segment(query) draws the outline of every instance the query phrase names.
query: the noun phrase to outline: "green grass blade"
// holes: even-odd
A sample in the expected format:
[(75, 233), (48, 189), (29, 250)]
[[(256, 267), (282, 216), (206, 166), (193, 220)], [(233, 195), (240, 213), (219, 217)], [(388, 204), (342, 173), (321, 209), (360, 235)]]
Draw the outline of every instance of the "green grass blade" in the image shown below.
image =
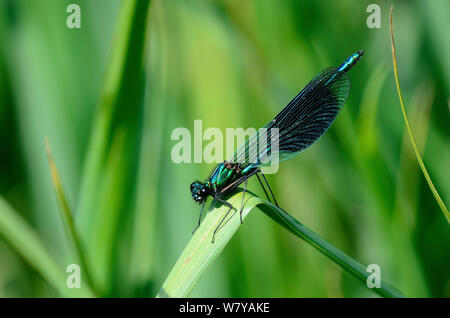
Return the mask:
[[(212, 235), (215, 229), (228, 210), (226, 206), (222, 205), (211, 210), (195, 233), (177, 261), (156, 297), (187, 297), (195, 286), (205, 271), (220, 254), (231, 239), (239, 227), (240, 223), (239, 213), (233, 210), (215, 236), (215, 244), (211, 243)], [(312, 231), (281, 209), (263, 200), (247, 191), (245, 205), (243, 211), (243, 221), (250, 211), (256, 207), (260, 208), (265, 214), (297, 236), (303, 239), (355, 277), (365, 284), (369, 275), (365, 267), (328, 242)], [(403, 297), (401, 293), (383, 281), (380, 288), (374, 288), (374, 292), (384, 297)], [(242, 191), (232, 196), (228, 201), (235, 207), (241, 207)]]
[[(278, 207), (266, 202), (267, 203), (259, 208), (270, 217), (296, 235), (303, 239), (322, 253), (340, 266), (349, 273), (365, 284), (369, 274), (364, 266), (333, 245), (322, 238), (317, 234)], [(386, 297), (403, 297), (403, 295), (396, 289), (386, 282), (382, 281), (380, 288), (374, 288), (373, 290), (381, 296)]]
[[(240, 223), (239, 214), (232, 210), (228, 216), (232, 215), (225, 224), (216, 234), (214, 244), (211, 243), (213, 231), (229, 208), (225, 206), (221, 206), (212, 210), (207, 214), (199, 228), (197, 229), (164, 283), (162, 288), (157, 297), (184, 297), (188, 296), (200, 278), (209, 266), (223, 250), (239, 227)], [(256, 196), (248, 195), (242, 217), (243, 221), (254, 206), (264, 202)], [(235, 206), (240, 207), (242, 196), (238, 194), (230, 198), (228, 202)]]
[(93, 293), (86, 284), (82, 284), (80, 289), (74, 288), (68, 288), (66, 284), (67, 274), (65, 272), (65, 267), (58, 262), (45, 246), (40, 237), (27, 223), (4, 199), (0, 197), (0, 233), (14, 250), (24, 259), (57, 291), (63, 296), (68, 297), (93, 297)]
[(108, 67), (101, 96), (100, 104), (95, 118), (83, 174), (77, 211), (76, 225), (88, 250), (88, 260), (92, 264), (95, 283), (101, 293), (110, 296), (114, 284), (113, 273), (117, 263), (114, 259), (118, 248), (117, 240), (126, 223), (122, 222), (132, 210), (140, 148), (142, 129), (144, 86), (145, 82), (144, 61), (149, 0), (128, 0), (122, 2)]
[(80, 260), (82, 273), (85, 275), (87, 284), (89, 285), (92, 290), (95, 290), (93, 283), (92, 277), (90, 271), (83, 248), (74, 224), (73, 215), (70, 208), (63, 189), (62, 183), (60, 179), (58, 171), (51, 152), (50, 146), (47, 136), (45, 140), (46, 151), (51, 173), (53, 183), (57, 199), (59, 203), (62, 216), (63, 219), (66, 223), (69, 233), (68, 233), (70, 238), (74, 244), (78, 259)]
[(450, 214), (445, 204), (441, 198), (431, 179), (425, 166), (422, 159), (414, 138), (407, 116), (401, 92), (398, 74), (396, 54), (394, 38), (393, 21), (393, 6), (391, 6), (390, 13), (390, 29), (391, 43), (393, 62), (394, 73), (396, 85), (403, 116), (408, 133), (417, 159), (420, 167), (425, 178), (431, 191), (441, 210), (449, 223), (450, 223)]

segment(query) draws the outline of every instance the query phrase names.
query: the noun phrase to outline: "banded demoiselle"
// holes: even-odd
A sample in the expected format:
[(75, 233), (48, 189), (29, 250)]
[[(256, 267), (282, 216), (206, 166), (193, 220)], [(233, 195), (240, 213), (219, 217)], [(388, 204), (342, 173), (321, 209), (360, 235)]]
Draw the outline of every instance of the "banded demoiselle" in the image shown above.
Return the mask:
[[(273, 149), (269, 146), (274, 144), (273, 135), (266, 132), (273, 129), (277, 130), (276, 142), (278, 146), (277, 153), (279, 162), (289, 159), (306, 149), (321, 137), (331, 125), (348, 97), (350, 85), (350, 79), (347, 73), (362, 56), (364, 52), (360, 50), (349, 57), (337, 68), (333, 67), (327, 68), (318, 73), (278, 115), (255, 134), (246, 140), (244, 144), (238, 148), (231, 159), (218, 164), (205, 182), (194, 181), (190, 186), (190, 190), (195, 203), (203, 204), (195, 231), (200, 225), (205, 204), (209, 196), (228, 207), (228, 210), (215, 229), (211, 243), (214, 242), (216, 233), (230, 212), (234, 207), (222, 198), (227, 194), (243, 183), (244, 183), (240, 216), (242, 224), (242, 212), (247, 182), (250, 177), (256, 176), (269, 201), (271, 201), (264, 185), (261, 180), (260, 175), (268, 189), (274, 202), (278, 206), (277, 202), (266, 178), (260, 168), (270, 164), (269, 158), (273, 155)], [(256, 157), (250, 160), (251, 150), (260, 148), (260, 141), (272, 137), (270, 144), (266, 142), (266, 149), (257, 153)], [(261, 136), (263, 131), (267, 136)]]

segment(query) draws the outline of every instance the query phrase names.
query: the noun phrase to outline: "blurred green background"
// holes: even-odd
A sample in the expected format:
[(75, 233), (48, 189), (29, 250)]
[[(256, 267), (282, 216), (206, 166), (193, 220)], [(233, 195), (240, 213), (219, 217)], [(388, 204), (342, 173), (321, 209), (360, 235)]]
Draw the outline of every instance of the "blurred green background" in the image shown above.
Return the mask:
[[(193, 179), (206, 179), (214, 164), (176, 164), (171, 161), (171, 132), (180, 126), (193, 130), (193, 120), (202, 119), (204, 128), (260, 127), (273, 118), (314, 75), (327, 66), (336, 66), (356, 50), (365, 49), (365, 56), (349, 73), (352, 84), (348, 101), (332, 127), (319, 142), (296, 158), (281, 163), (279, 173), (268, 177), (280, 206), (310, 228), (363, 264), (380, 264), (382, 276), (409, 297), (450, 297), (450, 228), (423, 178), (406, 132), (394, 82), (389, 35), (389, 8), (393, 1), (381, 1), (381, 29), (369, 29), (366, 25), (368, 1), (225, 0), (219, 1), (153, 0), (150, 5), (143, 63), (143, 94), (121, 94), (121, 116), (127, 117), (127, 124), (113, 128), (127, 136), (128, 147), (111, 148), (102, 166), (102, 178), (113, 184), (104, 191), (88, 192), (98, 187), (83, 177), (112, 44), (121, 7), (119, 0), (0, 0), (0, 195), (34, 228), (65, 271), (67, 265), (75, 262), (58, 206), (45, 153), (44, 136), (48, 136), (61, 179), (96, 276), (104, 296), (155, 296), (191, 236), (200, 208), (193, 202), (188, 188)], [(190, 295), (196, 297), (371, 297), (376, 295), (328, 259), (260, 213), (254, 211)], [(450, 199), (450, 96), (450, 1), (395, 1), (394, 20), (400, 80), (410, 122), (428, 171), (447, 207)], [(0, 297), (37, 297), (61, 295), (11, 247), (5, 233), (0, 233)], [(66, 28), (66, 7), (72, 2), (81, 5), (81, 30)], [(80, 199), (84, 190), (93, 195), (96, 206), (83, 214)], [(262, 193), (253, 179), (248, 186), (257, 193)], [(132, 82), (140, 74), (129, 73), (125, 81)], [(98, 220), (90, 228), (89, 220)]]

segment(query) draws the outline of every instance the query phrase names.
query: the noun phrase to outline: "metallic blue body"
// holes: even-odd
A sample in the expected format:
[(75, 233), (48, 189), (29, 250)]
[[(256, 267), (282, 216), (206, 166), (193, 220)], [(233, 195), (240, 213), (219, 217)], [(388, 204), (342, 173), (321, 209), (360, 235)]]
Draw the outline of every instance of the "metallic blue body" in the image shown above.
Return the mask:
[(345, 72), (349, 70), (362, 56), (364, 52), (361, 50), (353, 54), (345, 60), (337, 70), (340, 72)]

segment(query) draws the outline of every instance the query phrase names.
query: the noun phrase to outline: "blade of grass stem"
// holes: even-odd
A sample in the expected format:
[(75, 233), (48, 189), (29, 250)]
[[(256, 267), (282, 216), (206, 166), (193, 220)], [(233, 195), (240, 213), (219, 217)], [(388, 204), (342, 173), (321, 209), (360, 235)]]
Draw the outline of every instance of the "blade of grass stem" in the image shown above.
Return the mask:
[(93, 297), (94, 295), (88, 286), (82, 286), (82, 288), (68, 288), (66, 284), (66, 274), (63, 269), (64, 268), (44, 244), (41, 238), (30, 226), (4, 199), (0, 197), (0, 233), (13, 249), (27, 262), (58, 292), (63, 296), (68, 297)]
[(97, 289), (102, 295), (113, 296), (116, 282), (117, 271), (118, 239), (123, 233), (133, 210), (142, 131), (143, 106), (145, 82), (144, 61), (147, 38), (147, 25), (150, 0), (128, 0), (122, 1), (111, 50), (111, 54), (103, 85), (98, 109), (94, 117), (94, 121), (82, 177), (76, 217), (76, 223), (81, 239), (87, 248), (87, 258), (92, 267), (92, 271)]
[(46, 136), (45, 141), (46, 152), (51, 172), (51, 176), (53, 183), (57, 199), (59, 203), (62, 216), (63, 219), (66, 223), (68, 229), (68, 233), (70, 238), (74, 244), (77, 256), (81, 263), (82, 272), (84, 272), (87, 282), (91, 289), (94, 290), (93, 282), (89, 267), (85, 255), (85, 251), (84, 251), (74, 224), (72, 213), (65, 195), (60, 177), (55, 163), (52, 155), (48, 138)]
[(400, 87), (397, 66), (396, 52), (394, 39), (393, 16), (393, 12), (394, 6), (391, 6), (390, 11), (390, 32), (392, 53), (394, 73), (396, 85), (402, 112), (406, 127), (417, 159), (420, 167), (425, 178), (431, 191), (441, 210), (449, 223), (450, 223), (450, 214), (446, 206), (440, 196), (432, 181), (424, 164), (417, 146), (408, 120)]
[[(270, 203), (267, 202), (259, 207), (264, 213), (286, 228), (294, 234), (303, 239), (337, 264), (353, 276), (360, 280), (362, 283), (366, 284), (369, 274), (366, 270), (366, 266), (364, 266), (330, 243), (291, 216), (286, 212), (280, 208)], [(373, 291), (383, 297), (404, 297), (399, 291), (388, 283), (382, 281), (380, 288), (374, 288)]]
[[(236, 232), (240, 225), (239, 210), (242, 198), (242, 191), (235, 194), (227, 201), (237, 208), (231, 212), (215, 237), (215, 242), (211, 243), (212, 235), (215, 229), (228, 210), (227, 206), (221, 205), (211, 210), (204, 219), (201, 225), (194, 234), (174, 266), (156, 297), (187, 297), (198, 282), (205, 271), (220, 254)], [(251, 210), (257, 207), (267, 215), (294, 234), (304, 240), (356, 278), (365, 284), (369, 275), (365, 267), (306, 227), (283, 210), (247, 191), (242, 217), (244, 221)], [(389, 284), (383, 281), (380, 288), (374, 288), (373, 291), (384, 297), (402, 297), (404, 296)]]

